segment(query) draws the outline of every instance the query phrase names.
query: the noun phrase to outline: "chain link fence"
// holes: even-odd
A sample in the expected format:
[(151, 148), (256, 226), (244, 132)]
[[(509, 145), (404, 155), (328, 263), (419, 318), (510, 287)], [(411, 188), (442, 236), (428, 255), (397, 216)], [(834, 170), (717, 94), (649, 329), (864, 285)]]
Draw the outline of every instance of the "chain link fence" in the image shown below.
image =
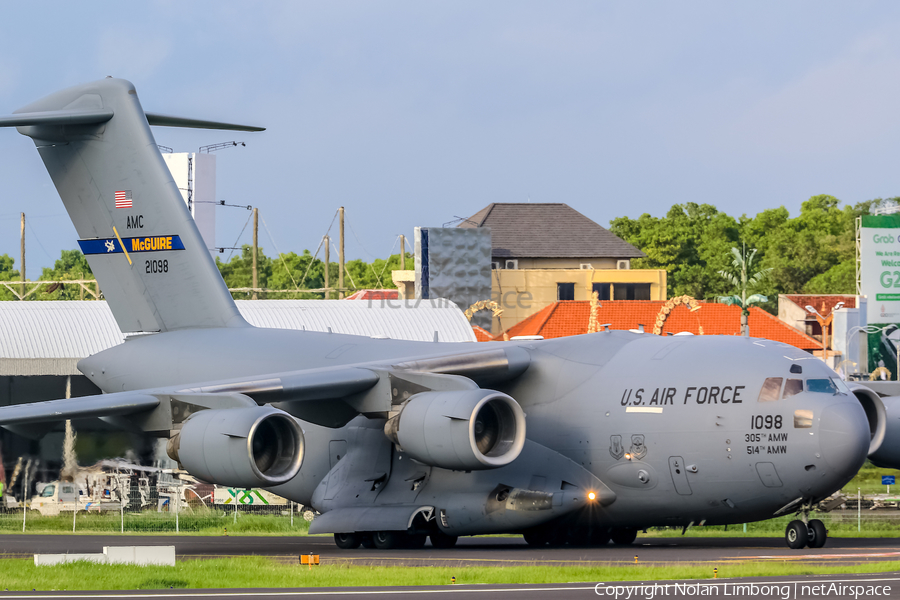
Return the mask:
[(262, 490), (229, 488), (183, 480), (179, 474), (160, 473), (150, 478), (139, 472), (126, 473), (104, 473), (92, 479), (86, 477), (83, 483), (59, 481), (35, 484), (36, 493), (23, 502), (9, 494), (4, 495), (0, 504), (0, 533), (24, 532), (143, 533), (202, 533), (220, 535), (231, 533), (267, 533), (293, 535), (306, 532), (315, 513), (312, 509)]

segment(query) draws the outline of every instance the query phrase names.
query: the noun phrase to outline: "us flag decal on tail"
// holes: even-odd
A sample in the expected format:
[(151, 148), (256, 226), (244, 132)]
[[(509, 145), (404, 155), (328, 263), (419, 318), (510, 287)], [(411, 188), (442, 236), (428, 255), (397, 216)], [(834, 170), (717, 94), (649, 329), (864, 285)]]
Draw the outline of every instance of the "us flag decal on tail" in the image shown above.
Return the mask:
[(122, 191), (115, 191), (115, 209), (126, 208), (132, 208), (132, 190), (124, 190)]

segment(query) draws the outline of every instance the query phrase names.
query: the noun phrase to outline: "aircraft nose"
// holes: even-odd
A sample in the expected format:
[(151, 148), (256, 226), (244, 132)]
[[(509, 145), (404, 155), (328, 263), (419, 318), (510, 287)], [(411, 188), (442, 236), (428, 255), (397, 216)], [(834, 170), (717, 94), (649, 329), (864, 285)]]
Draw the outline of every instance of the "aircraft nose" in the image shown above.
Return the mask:
[(863, 464), (867, 456), (870, 440), (870, 434), (868, 424), (862, 407), (856, 402), (846, 402), (828, 407), (824, 410), (819, 423), (820, 449), (827, 464), (838, 473), (856, 472)]

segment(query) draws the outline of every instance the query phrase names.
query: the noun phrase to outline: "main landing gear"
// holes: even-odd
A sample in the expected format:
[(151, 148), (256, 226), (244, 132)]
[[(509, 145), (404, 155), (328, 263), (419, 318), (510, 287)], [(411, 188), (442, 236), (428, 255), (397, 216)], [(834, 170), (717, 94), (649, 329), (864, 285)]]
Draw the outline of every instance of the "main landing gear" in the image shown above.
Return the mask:
[(443, 549), (452, 548), (457, 542), (457, 536), (450, 536), (440, 531), (433, 532), (429, 535), (421, 534), (411, 534), (407, 532), (395, 531), (381, 531), (373, 532), (334, 533), (335, 544), (342, 549), (355, 549), (361, 545), (366, 548), (385, 549), (418, 549), (425, 546), (426, 539), (430, 538), (432, 546), (437, 549)]
[(785, 537), (788, 547), (792, 549), (801, 549), (808, 546), (810, 548), (822, 548), (825, 544), (827, 540), (827, 531), (824, 524), (821, 520), (815, 519), (810, 520), (809, 515), (810, 505), (804, 505), (801, 518), (792, 521), (787, 525), (786, 530)]
[(561, 546), (567, 544), (574, 546), (604, 546), (611, 541), (615, 545), (623, 546), (632, 544), (637, 537), (638, 529), (632, 528), (619, 528), (610, 530), (606, 528), (563, 528), (546, 526), (529, 530), (523, 533), (524, 540), (531, 546)]

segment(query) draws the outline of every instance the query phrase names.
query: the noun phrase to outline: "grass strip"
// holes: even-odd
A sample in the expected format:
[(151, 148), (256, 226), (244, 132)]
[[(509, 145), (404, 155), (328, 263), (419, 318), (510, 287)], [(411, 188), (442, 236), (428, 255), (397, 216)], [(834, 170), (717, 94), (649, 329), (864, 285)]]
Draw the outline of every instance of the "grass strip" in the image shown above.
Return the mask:
[[(403, 567), (324, 565), (311, 569), (298, 565), (285, 565), (264, 557), (239, 557), (228, 559), (197, 560), (178, 562), (175, 567), (143, 567), (124, 565), (101, 565), (85, 562), (54, 566), (35, 567), (31, 559), (9, 559), (0, 561), (0, 589), (12, 591), (35, 590), (129, 590), (179, 588), (195, 589), (214, 588), (268, 588), (449, 585), (453, 576), (458, 584), (494, 584), (635, 581), (712, 579), (713, 564), (683, 564), (668, 566), (594, 566), (438, 567)], [(833, 565), (821, 566), (792, 563), (747, 563), (724, 563), (718, 567), (718, 578), (785, 576), (825, 574), (874, 573), (898, 570), (898, 562), (881, 562), (858, 565)]]

